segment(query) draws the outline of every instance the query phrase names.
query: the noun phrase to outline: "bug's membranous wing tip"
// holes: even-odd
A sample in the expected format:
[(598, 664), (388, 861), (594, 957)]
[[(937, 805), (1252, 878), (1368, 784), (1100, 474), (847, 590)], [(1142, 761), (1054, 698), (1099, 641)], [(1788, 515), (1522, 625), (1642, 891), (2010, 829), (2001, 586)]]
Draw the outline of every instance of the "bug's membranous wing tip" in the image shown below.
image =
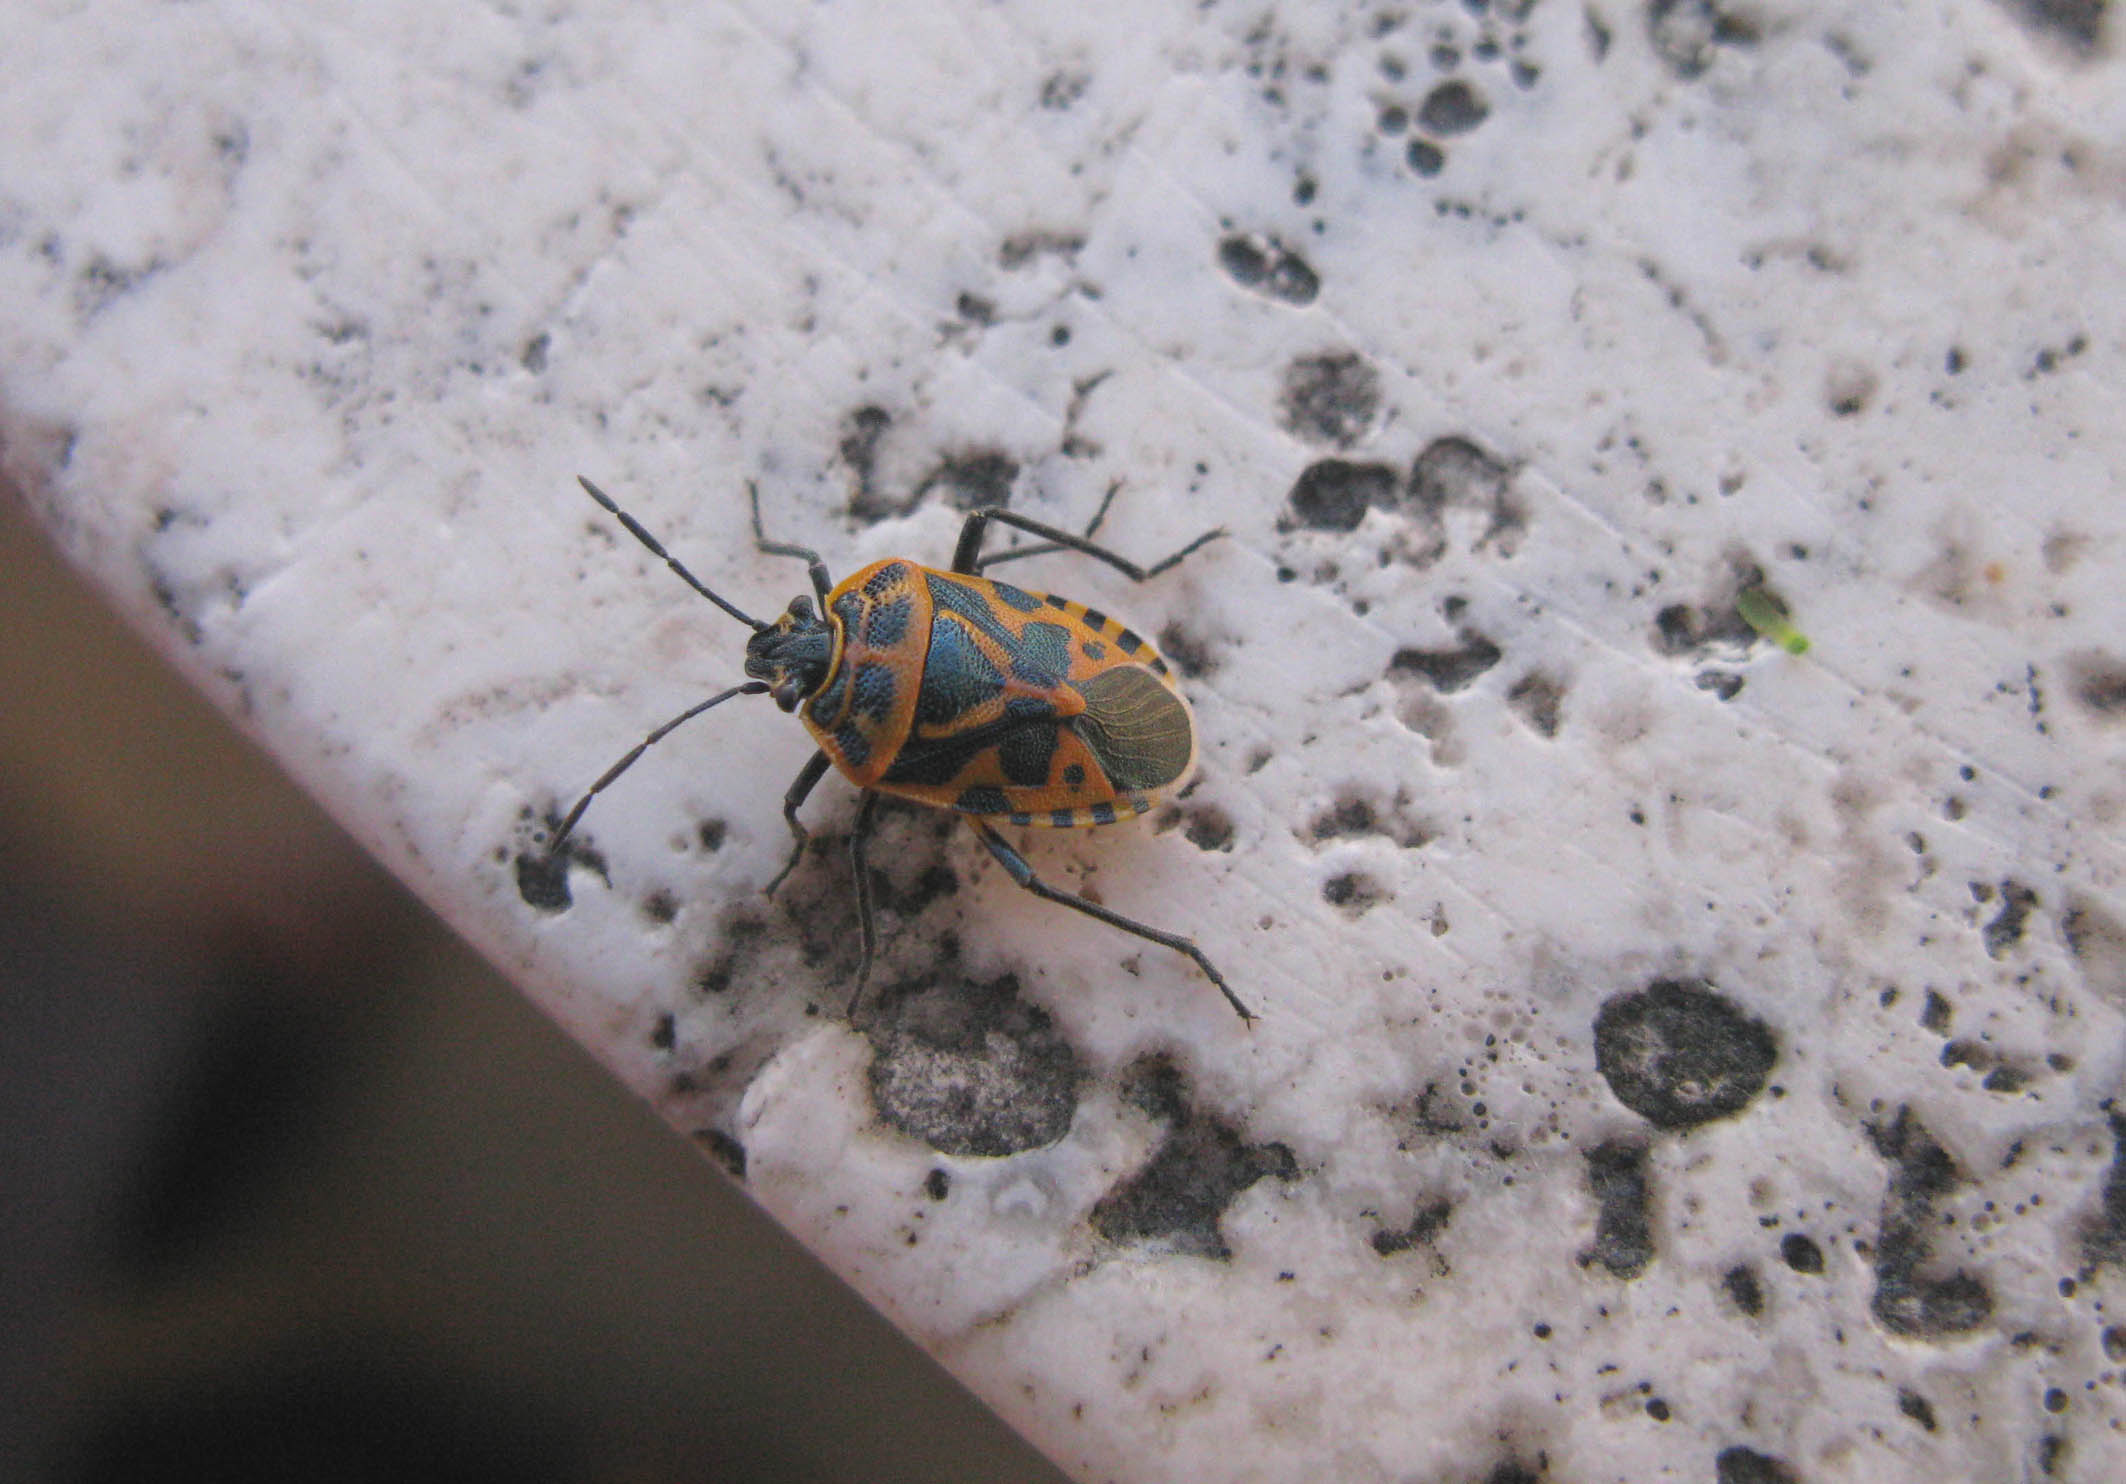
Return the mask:
[(1193, 751), (1193, 729), (1187, 710), (1177, 695), (1148, 670), (1135, 666), (1122, 666), (1096, 674), (1080, 687), (1086, 710), (1072, 723), (1118, 789), (1141, 790), (1160, 788), (1175, 781), (1186, 770)]

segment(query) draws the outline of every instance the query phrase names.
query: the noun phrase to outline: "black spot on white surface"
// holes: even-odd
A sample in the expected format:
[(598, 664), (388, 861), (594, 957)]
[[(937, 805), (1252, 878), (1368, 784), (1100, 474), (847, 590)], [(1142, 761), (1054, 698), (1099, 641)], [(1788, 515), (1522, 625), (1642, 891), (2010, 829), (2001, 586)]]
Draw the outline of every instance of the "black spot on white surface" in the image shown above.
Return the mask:
[(1511, 557), (1527, 519), (1512, 494), (1513, 466), (1468, 437), (1449, 435), (1433, 439), (1415, 458), (1407, 480), (1406, 504), (1432, 537), (1424, 559), (1434, 559), (1447, 548), (1447, 516), (1457, 510), (1482, 516), (1486, 526), (1471, 543), (1477, 549), (1492, 547)]
[(1295, 358), (1286, 369), (1279, 399), (1282, 426), (1304, 441), (1347, 448), (1366, 434), (1380, 413), (1380, 377), (1372, 364), (1354, 351), (1336, 351)]
[(1393, 1256), (1418, 1246), (1431, 1246), (1439, 1234), (1448, 1226), (1454, 1208), (1451, 1201), (1442, 1196), (1420, 1202), (1409, 1224), (1401, 1229), (1376, 1231), (1370, 1240), (1375, 1252), (1384, 1257)]
[(1357, 918), (1389, 899), (1390, 895), (1377, 879), (1364, 871), (1346, 871), (1331, 877), (1322, 888), (1322, 899), (1348, 917)]
[(1739, 1445), (1723, 1448), (1715, 1458), (1715, 1484), (1801, 1484), (1798, 1478), (1782, 1460)]
[(1539, 1458), (1536, 1466), (1532, 1467), (1516, 1458), (1508, 1458), (1497, 1463), (1481, 1476), (1481, 1484), (1541, 1484), (1547, 1470)]
[(1724, 604), (1701, 606), (1679, 603), (1665, 606), (1655, 614), (1653, 646), (1660, 654), (1682, 657), (1737, 657), (1759, 638), (1731, 601)]
[(1380, 833), (1376, 810), (1369, 800), (1357, 796), (1348, 796), (1338, 800), (1334, 805), (1316, 816), (1307, 830), (1314, 843), (1340, 838)]
[(1316, 847), (1341, 839), (1377, 837), (1392, 839), (1404, 849), (1419, 849), (1434, 839), (1434, 831), (1410, 813), (1406, 798), (1399, 793), (1391, 804), (1383, 806), (1361, 791), (1346, 790), (1327, 806), (1312, 815), (1300, 836)]
[(121, 264), (97, 251), (76, 275), (73, 299), (77, 319), (85, 324), (147, 280), (161, 273), (168, 266), (160, 257), (152, 256), (137, 264)]
[(950, 506), (963, 512), (1008, 505), (1010, 492), (1021, 468), (1017, 460), (1000, 450), (966, 450), (945, 458), (919, 482), (904, 508), (911, 507), (932, 491), (941, 492)]
[(1759, 40), (1756, 24), (1738, 12), (1730, 12), (1711, 0), (1652, 0), (1647, 11), (1647, 31), (1655, 51), (1679, 78), (1688, 80), (1704, 73), (1713, 63), (1719, 46), (1747, 47)]
[(2126, 1007), (2126, 925), (2089, 897), (2070, 896), (2068, 908), (2060, 919), (2060, 931), (2077, 969), (2090, 989), (2116, 1006)]
[(1770, 1028), (1744, 1014), (1733, 1002), (1704, 982), (1657, 981), (1643, 991), (1611, 998), (1597, 1015), (1594, 1027), (1597, 1067), (1618, 1100), (1654, 1125), (1666, 1129), (1688, 1128), (1740, 1112), (1761, 1092), (1778, 1053)]
[(1201, 679), (1215, 672), (1218, 667), (1218, 659), (1210, 644), (1178, 619), (1167, 623), (1157, 637), (1156, 646), (1159, 651), (1185, 679)]
[(860, 520), (873, 522), (899, 513), (899, 504), (885, 497), (879, 487), (877, 477), (880, 446), (892, 423), (892, 415), (882, 407), (867, 405), (856, 409), (845, 418), (838, 447), (839, 456), (853, 474), (854, 486), (848, 508), (850, 514)]
[(527, 905), (541, 912), (560, 913), (573, 905), (572, 894), (567, 881), (568, 861), (566, 854), (559, 856), (525, 851), (515, 858), (515, 873), (519, 896)]
[(2100, 723), (2126, 723), (2126, 663), (2106, 654), (2091, 653), (2074, 656), (2068, 663), (2069, 693), (2090, 718)]
[(1810, 1237), (1802, 1233), (1790, 1233), (1781, 1238), (1780, 1251), (1782, 1260), (1793, 1272), (1811, 1275), (1822, 1274), (1825, 1266), (1824, 1257), (1820, 1246)]
[(1472, 629), (1463, 629), (1459, 636), (1460, 643), (1452, 649), (1427, 650), (1411, 647), (1398, 650), (1391, 658), (1388, 673), (1391, 679), (1421, 677), (1440, 693), (1451, 693), (1464, 689), (1499, 662), (1503, 652), (1489, 638)]
[(744, 1183), (747, 1167), (747, 1153), (743, 1142), (725, 1130), (711, 1127), (698, 1130), (693, 1136), (696, 1142), (711, 1159), (732, 1179)]
[(1997, 960), (2006, 956), (2022, 939), (2031, 913), (2039, 904), (2037, 893), (2011, 878), (2000, 883), (1998, 913), (1983, 926), (1982, 934), (1988, 956)]
[(1981, 1040), (1958, 1039), (1946, 1042), (1940, 1054), (1940, 1064), (1946, 1068), (1966, 1068), (1983, 1074), (1981, 1085), (1984, 1090), (1999, 1094), (2011, 1094), (2022, 1090), (2031, 1081), (2032, 1073), (2024, 1068), (2001, 1058)]
[(611, 883), (604, 854), (589, 846), (581, 833), (572, 835), (557, 854), (549, 843), (561, 824), (560, 814), (550, 812), (536, 823), (528, 809), (520, 819), (520, 829), (529, 833), (531, 845), (517, 851), (513, 864), (518, 895), (525, 904), (541, 912), (554, 914), (568, 910), (574, 903), (568, 877), (570, 867), (580, 865)]
[(1324, 459), (1309, 465), (1297, 478), (1287, 498), (1287, 514), (1279, 523), (1286, 529), (1297, 527), (1342, 533), (1356, 529), (1371, 506), (1394, 504), (1398, 476), (1394, 469), (1386, 464), (1353, 462), (1340, 459)]
[(694, 987), (700, 994), (714, 996), (727, 994), (750, 977), (754, 962), (769, 942), (767, 923), (756, 915), (749, 904), (725, 910), (718, 927), (718, 943), (715, 953), (693, 976)]
[(1842, 360), (1830, 365), (1825, 374), (1823, 398), (1826, 409), (1835, 418), (1851, 418), (1867, 410), (1876, 397), (1879, 387), (1879, 379), (1871, 367), (1849, 360)]
[[(904, 944), (921, 947), (925, 937), (908, 929), (916, 917), (959, 889), (953, 847), (960, 835), (958, 815), (890, 797), (878, 799), (865, 860), (873, 901), (880, 910), (880, 963)], [(855, 908), (846, 869), (848, 836), (825, 836), (815, 827), (814, 842), (831, 868), (813, 871), (801, 867), (776, 897), (803, 938), (808, 963), (836, 970), (842, 965), (854, 966)]]
[(1059, 70), (1044, 77), (1039, 94), (1039, 107), (1050, 111), (1065, 111), (1077, 104), (1091, 84), (1091, 74), (1081, 70)]
[(1752, 1318), (1761, 1316), (1766, 1305), (1762, 1285), (1754, 1269), (1746, 1264), (1739, 1264), (1725, 1271), (1721, 1280), (1722, 1291), (1739, 1312)]
[(1212, 803), (1188, 803), (1163, 810), (1157, 822), (1157, 829), (1162, 833), (1178, 825), (1183, 828), (1184, 837), (1199, 850), (1210, 852), (1229, 852), (1233, 850), (1236, 831), (1232, 818), (1225, 810)]
[(1941, 1273), (1931, 1260), (1936, 1204), (1960, 1184), (1963, 1177), (1950, 1156), (1908, 1109), (1901, 1108), (1892, 1123), (1869, 1130), (1877, 1149), (1891, 1165), (1876, 1247), (1876, 1287), (1869, 1306), (1877, 1321), (1892, 1334), (1917, 1340), (1941, 1340), (1968, 1332), (1983, 1324), (1992, 1312), (1992, 1293), (1980, 1278), (1962, 1269)]
[(1077, 234), (1036, 230), (1013, 235), (999, 244), (998, 265), (1007, 270), (1017, 270), (1039, 258), (1052, 256), (1068, 261), (1073, 261), (1086, 244), (1083, 236)]
[(1506, 694), (1507, 704), (1535, 732), (1546, 739), (1555, 738), (1558, 732), (1564, 688), (1560, 681), (1541, 671), (1531, 671), (1513, 684)]
[(2101, 1264), (2126, 1268), (2126, 1114), (2114, 1110), (2107, 1116), (2113, 1143), (2113, 1156), (2095, 1211), (2088, 1220), (2082, 1234), (2084, 1260), (2093, 1268)]
[(1451, 136), (1471, 132), (1489, 116), (1489, 105), (1472, 85), (1455, 77), (1442, 82), (1431, 90), (1421, 104), (1417, 115), (1420, 126), (1433, 136)]
[(1930, 1402), (1921, 1394), (1908, 1388), (1900, 1388), (1897, 1394), (1898, 1411), (1916, 1423), (1926, 1432), (1936, 1431), (1938, 1425), (1935, 1411)]
[(1645, 1168), (1647, 1151), (1643, 1145), (1611, 1140), (1585, 1152), (1588, 1186), (1598, 1210), (1594, 1244), (1580, 1255), (1582, 1265), (1599, 1265), (1617, 1278), (1629, 1280), (1643, 1274), (1655, 1253), (1650, 1215), (1651, 1194)]
[(1225, 1262), (1232, 1254), (1218, 1226), (1222, 1214), (1234, 1199), (1266, 1176), (1288, 1181), (1299, 1173), (1292, 1151), (1280, 1143), (1250, 1144), (1235, 1128), (1194, 1108), (1185, 1079), (1169, 1059), (1154, 1056), (1136, 1065), (1125, 1080), (1124, 1099), (1168, 1126), (1163, 1141), (1144, 1164), (1114, 1185), (1095, 1205), (1090, 1220), (1097, 1234), (1114, 1243), (1153, 1243), (1185, 1255)]
[(1309, 305), (1318, 296), (1321, 280), (1305, 259), (1273, 237), (1234, 233), (1220, 240), (1217, 253), (1219, 264), (1235, 282), (1264, 296), (1297, 306)]
[(2005, 9), (2029, 31), (2066, 49), (2077, 57), (2086, 57), (2094, 53), (2101, 35), (2108, 0), (2002, 0)]
[(1693, 682), (1698, 689), (1713, 694), (1722, 702), (1731, 702), (1745, 687), (1745, 677), (1735, 672), (1708, 670), (1696, 674)]
[(866, 1030), (875, 1048), (868, 1074), (873, 1104), (881, 1121), (943, 1154), (997, 1158), (1057, 1143), (1068, 1132), (1085, 1072), (1045, 1012), (1020, 1000), (1016, 976), (1005, 975), (986, 984), (965, 983), (946, 972), (943, 985), (882, 996)]

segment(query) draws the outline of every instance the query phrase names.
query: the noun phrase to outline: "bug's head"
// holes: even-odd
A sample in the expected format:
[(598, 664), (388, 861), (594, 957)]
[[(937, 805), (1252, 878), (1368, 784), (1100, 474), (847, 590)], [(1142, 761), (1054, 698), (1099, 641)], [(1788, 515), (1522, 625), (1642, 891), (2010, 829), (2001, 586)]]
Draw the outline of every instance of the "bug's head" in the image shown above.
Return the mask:
[(747, 676), (768, 682), (771, 695), (781, 709), (788, 713), (823, 686), (833, 659), (833, 638), (830, 627), (814, 610), (810, 597), (794, 597), (786, 611), (774, 623), (757, 630), (748, 643), (744, 667)]

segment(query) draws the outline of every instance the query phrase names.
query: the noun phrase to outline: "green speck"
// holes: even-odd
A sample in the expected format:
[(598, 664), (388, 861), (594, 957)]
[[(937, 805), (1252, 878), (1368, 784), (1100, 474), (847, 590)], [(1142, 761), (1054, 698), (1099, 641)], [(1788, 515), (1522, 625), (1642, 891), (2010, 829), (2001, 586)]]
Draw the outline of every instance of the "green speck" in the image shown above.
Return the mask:
[(1766, 589), (1753, 587), (1739, 593), (1735, 604), (1741, 617), (1759, 634), (1778, 644), (1790, 654), (1799, 655), (1810, 649), (1810, 640), (1791, 624), (1783, 601)]

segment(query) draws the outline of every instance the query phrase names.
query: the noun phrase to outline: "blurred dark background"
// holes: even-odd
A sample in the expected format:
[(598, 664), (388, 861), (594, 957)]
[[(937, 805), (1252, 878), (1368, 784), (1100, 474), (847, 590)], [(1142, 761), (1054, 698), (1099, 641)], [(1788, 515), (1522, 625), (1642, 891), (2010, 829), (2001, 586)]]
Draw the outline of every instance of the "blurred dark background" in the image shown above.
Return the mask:
[(49, 550), (10, 489), (0, 493), (0, 993), (0, 1480), (768, 1481), (1049, 1480), (1059, 1476), (866, 1308), (456, 941), (152, 655)]

